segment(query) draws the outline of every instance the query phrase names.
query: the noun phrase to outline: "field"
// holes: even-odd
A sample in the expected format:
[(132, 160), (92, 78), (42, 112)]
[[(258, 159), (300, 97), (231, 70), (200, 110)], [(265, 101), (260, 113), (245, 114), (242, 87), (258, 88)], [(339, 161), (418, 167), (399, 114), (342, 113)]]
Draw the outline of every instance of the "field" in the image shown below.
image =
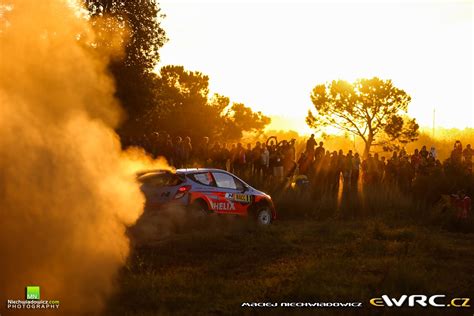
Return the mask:
[[(107, 313), (111, 315), (216, 315), (227, 314), (244, 315), (267, 314), (283, 315), (292, 314), (325, 315), (473, 315), (473, 308), (394, 309), (370, 306), (369, 299), (386, 294), (395, 297), (405, 294), (445, 294), (447, 298), (471, 297), (474, 286), (474, 238), (471, 223), (456, 223), (449, 215), (430, 209), (427, 215), (419, 211), (426, 206), (407, 204), (405, 212), (419, 212), (410, 216), (402, 211), (405, 201), (400, 197), (388, 192), (391, 200), (378, 191), (377, 196), (384, 201), (385, 208), (379, 212), (345, 213), (344, 204), (334, 205), (337, 201), (320, 199), (311, 204), (306, 196), (291, 191), (279, 196), (280, 218), (270, 227), (258, 227), (247, 221), (212, 218), (202, 225), (188, 227), (186, 223), (178, 222), (168, 225), (165, 238), (135, 246), (126, 266), (120, 271), (117, 294), (108, 302)], [(240, 307), (245, 302), (362, 302), (364, 307), (341, 309), (308, 307), (304, 308)], [(398, 208), (399, 212), (390, 212)]]

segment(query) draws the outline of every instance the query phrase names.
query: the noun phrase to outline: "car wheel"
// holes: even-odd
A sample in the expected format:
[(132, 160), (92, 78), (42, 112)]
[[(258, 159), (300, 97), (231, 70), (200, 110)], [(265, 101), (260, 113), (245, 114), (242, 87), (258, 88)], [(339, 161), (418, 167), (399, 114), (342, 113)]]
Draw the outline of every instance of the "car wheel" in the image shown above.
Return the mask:
[(191, 207), (192, 215), (198, 218), (202, 218), (206, 217), (210, 213), (207, 207), (208, 206), (204, 204), (206, 203), (201, 201), (197, 201), (193, 203)]
[(272, 214), (269, 208), (267, 207), (263, 207), (259, 209), (256, 214), (257, 224), (265, 226), (271, 224), (272, 220)]

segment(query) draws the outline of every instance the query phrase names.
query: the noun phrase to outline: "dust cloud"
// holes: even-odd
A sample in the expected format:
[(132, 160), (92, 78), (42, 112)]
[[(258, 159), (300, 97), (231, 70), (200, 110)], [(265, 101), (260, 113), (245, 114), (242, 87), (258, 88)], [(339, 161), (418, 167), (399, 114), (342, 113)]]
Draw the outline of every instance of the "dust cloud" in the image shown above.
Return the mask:
[[(152, 167), (162, 167), (163, 163), (144, 159), (140, 152), (121, 152), (118, 136), (112, 131), (120, 122), (122, 112), (114, 97), (114, 84), (106, 70), (108, 59), (121, 53), (117, 47), (108, 47), (106, 52), (91, 47), (95, 36), (83, 11), (70, 1), (50, 0), (8, 0), (0, 3), (0, 257), (0, 312), (6, 309), (6, 299), (25, 299), (25, 285), (37, 285), (41, 287), (41, 299), (60, 301), (59, 311), (50, 311), (55, 314), (97, 314), (103, 310), (105, 299), (115, 290), (114, 278), (129, 253), (129, 241), (125, 234), (126, 226), (134, 224), (142, 212), (144, 199), (135, 180), (135, 171)], [(22, 315), (22, 311), (10, 311), (16, 315)]]

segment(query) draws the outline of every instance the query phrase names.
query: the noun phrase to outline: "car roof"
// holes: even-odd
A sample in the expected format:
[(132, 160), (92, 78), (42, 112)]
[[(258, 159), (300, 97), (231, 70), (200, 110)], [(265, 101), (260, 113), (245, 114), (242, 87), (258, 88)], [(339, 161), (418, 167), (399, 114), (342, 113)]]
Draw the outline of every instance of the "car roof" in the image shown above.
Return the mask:
[(232, 175), (234, 177), (235, 177), (248, 186), (255, 190), (254, 188), (238, 177), (232, 173), (222, 169), (212, 168), (182, 168), (180, 169), (173, 170), (161, 169), (147, 170), (139, 172), (137, 172), (137, 177), (140, 178), (144, 178), (152, 175), (163, 174), (174, 174), (185, 175), (202, 172), (220, 172)]
[(145, 169), (147, 170), (143, 170), (136, 172), (136, 176), (138, 177), (142, 176), (146, 174), (161, 174), (172, 173), (172, 170), (162, 169)]
[(200, 172), (220, 172), (229, 173), (225, 170), (214, 168), (181, 168), (183, 169), (178, 169), (177, 168), (176, 173), (186, 174), (190, 174)]
[(170, 174), (174, 173), (179, 174), (191, 174), (201, 172), (222, 172), (232, 174), (227, 171), (222, 169), (212, 168), (182, 168), (180, 169), (173, 170), (163, 169), (159, 169), (143, 170), (136, 173), (137, 177), (140, 177), (146, 175)]
[(228, 174), (238, 179), (246, 185), (252, 187), (246, 183), (246, 182), (238, 177), (234, 174), (228, 171), (222, 169), (212, 168), (184, 168), (182, 169), (177, 169), (176, 172), (178, 174), (182, 174), (186, 175), (203, 172), (219, 172)]

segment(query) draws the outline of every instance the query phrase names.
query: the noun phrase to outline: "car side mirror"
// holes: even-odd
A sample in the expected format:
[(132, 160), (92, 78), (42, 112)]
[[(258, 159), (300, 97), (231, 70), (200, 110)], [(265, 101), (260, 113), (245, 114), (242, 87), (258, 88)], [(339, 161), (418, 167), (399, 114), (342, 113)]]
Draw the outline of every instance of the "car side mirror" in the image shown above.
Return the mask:
[(244, 193), (248, 191), (249, 189), (249, 187), (245, 185), (244, 186), (242, 190), (242, 193)]

